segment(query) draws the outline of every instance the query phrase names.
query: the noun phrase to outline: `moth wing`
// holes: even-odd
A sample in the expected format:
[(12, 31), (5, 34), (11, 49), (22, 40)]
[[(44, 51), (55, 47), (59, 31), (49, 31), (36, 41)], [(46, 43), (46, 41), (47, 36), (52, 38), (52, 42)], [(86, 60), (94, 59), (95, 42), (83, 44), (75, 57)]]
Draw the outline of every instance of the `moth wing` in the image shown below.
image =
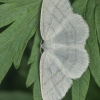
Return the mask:
[(59, 62), (57, 63), (55, 58), (54, 60), (52, 53), (51, 54), (47, 52), (44, 52), (41, 57), (40, 64), (40, 75), (41, 91), (43, 99), (44, 100), (61, 100), (65, 95), (68, 90), (71, 86), (72, 84), (72, 80), (61, 70), (61, 66), (59, 66)]
[(54, 32), (60, 24), (63, 20), (64, 22), (64, 19), (68, 17), (72, 12), (72, 9), (70, 5), (69, 0), (43, 0), (41, 12), (41, 16), (40, 25), (41, 35), (43, 39), (44, 40), (48, 40), (50, 36), (52, 36)]
[(89, 58), (87, 52), (84, 48), (82, 49), (81, 47), (77, 47), (74, 46), (70, 47), (65, 47), (54, 50), (53, 53), (55, 57), (56, 58), (60, 61), (57, 62), (60, 62), (63, 67), (64, 70), (68, 70), (66, 72), (68, 73), (65, 73), (69, 75), (68, 76), (72, 79), (76, 79), (81, 77), (81, 76), (86, 70), (88, 66), (89, 62)]
[(86, 43), (86, 41), (89, 35), (89, 29), (87, 24), (81, 16), (77, 14), (70, 14), (68, 18), (63, 21), (59, 26), (54, 33), (54, 35), (49, 39), (53, 41), (53, 43), (59, 44), (67, 46), (73, 45), (75, 46), (80, 45), (84, 47)]

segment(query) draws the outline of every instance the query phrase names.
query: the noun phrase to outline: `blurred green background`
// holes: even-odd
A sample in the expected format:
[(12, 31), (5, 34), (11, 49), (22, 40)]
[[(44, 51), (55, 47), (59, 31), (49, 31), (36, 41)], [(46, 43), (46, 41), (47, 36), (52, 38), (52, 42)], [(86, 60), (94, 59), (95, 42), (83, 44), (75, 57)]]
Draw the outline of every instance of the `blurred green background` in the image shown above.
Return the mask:
[[(32, 94), (33, 87), (34, 86), (32, 86), (28, 88), (27, 89), (25, 84), (28, 73), (28, 71), (30, 67), (30, 65), (27, 65), (27, 62), (30, 55), (31, 49), (33, 42), (34, 37), (32, 37), (28, 44), (23, 56), (20, 66), (21, 67), (17, 70), (15, 69), (13, 65), (12, 66), (2, 82), (0, 86), (0, 100), (33, 100), (32, 98), (33, 92)], [(91, 79), (89, 89), (87, 95), (86, 100), (100, 100), (100, 89), (95, 82), (92, 76), (91, 75)], [(68, 93), (67, 93), (65, 98), (62, 100), (71, 100), (71, 88)], [(8, 26), (9, 28), (9, 25), (5, 27), (4, 26), (1, 30), (0, 28), (0, 33), (6, 29)], [(74, 0), (70, 0), (71, 2), (72, 4)]]

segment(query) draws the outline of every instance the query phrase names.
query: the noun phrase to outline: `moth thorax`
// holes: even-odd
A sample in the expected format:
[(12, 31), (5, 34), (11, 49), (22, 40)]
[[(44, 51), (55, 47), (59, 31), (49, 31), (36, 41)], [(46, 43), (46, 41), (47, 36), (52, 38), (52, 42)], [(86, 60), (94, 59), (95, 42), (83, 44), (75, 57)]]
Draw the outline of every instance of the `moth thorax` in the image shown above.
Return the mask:
[(53, 49), (54, 49), (55, 46), (54, 46), (53, 42), (49, 41), (45, 41), (43, 42), (45, 43), (41, 44), (41, 48), (45, 51), (47, 51)]

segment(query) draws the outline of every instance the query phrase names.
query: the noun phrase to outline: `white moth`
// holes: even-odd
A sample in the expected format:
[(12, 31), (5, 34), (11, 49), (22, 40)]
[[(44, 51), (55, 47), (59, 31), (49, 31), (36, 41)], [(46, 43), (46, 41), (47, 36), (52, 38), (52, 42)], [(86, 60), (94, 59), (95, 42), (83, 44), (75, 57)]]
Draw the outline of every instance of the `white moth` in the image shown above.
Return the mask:
[(72, 79), (76, 79), (81, 77), (81, 76), (86, 70), (88, 66), (89, 62), (89, 60), (87, 52), (85, 49), (86, 40), (87, 40), (89, 33), (88, 25), (86, 23), (80, 15), (73, 13), (71, 6), (68, 0), (43, 0), (41, 14), (41, 20), (40, 25), (41, 35), (44, 41), (44, 43), (40, 45), (44, 50), (40, 60), (40, 77), (41, 91), (43, 100), (61, 100), (65, 95), (69, 88), (71, 87), (72, 83)]

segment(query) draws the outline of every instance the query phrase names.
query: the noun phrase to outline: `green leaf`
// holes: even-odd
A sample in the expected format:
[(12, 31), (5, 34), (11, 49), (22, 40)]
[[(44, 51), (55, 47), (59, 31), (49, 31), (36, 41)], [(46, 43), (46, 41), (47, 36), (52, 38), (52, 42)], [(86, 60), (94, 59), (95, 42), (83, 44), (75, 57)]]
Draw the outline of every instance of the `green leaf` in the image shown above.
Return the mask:
[(35, 35), (34, 42), (32, 49), (30, 58), (28, 62), (28, 64), (32, 64), (31, 65), (27, 79), (26, 84), (27, 88), (28, 87), (35, 81), (36, 81), (37, 77), (38, 79), (39, 70), (38, 72), (39, 67), (40, 53), (40, 41), (41, 39), (39, 30), (38, 29)]
[[(80, 0), (82, 1), (78, 0), (75, 0), (74, 4), (73, 5), (74, 12), (75, 12), (82, 15), (87, 22), (89, 26), (90, 32), (89, 37), (87, 41), (86, 48), (88, 52), (90, 60), (90, 64), (89, 65), (90, 70), (95, 80), (100, 87), (100, 77), (99, 79), (100, 73), (100, 59), (99, 48), (98, 41), (99, 41), (97, 29), (98, 27), (98, 25), (96, 27), (96, 21), (97, 23), (98, 24), (99, 13), (96, 14), (96, 12), (100, 10), (98, 8), (98, 10), (96, 9), (96, 5), (97, 1), (95, 0)], [(72, 96), (73, 100), (85, 100), (85, 99), (89, 85), (90, 78), (89, 71), (85, 73), (83, 77), (80, 77), (82, 78), (75, 81), (74, 82), (72, 89)]]
[[(96, 6), (96, 0), (94, 0), (94, 3), (92, 0), (91, 6), (90, 4), (87, 12), (87, 19), (86, 19), (89, 24), (90, 28), (90, 36), (88, 40), (87, 47), (88, 52), (90, 56), (90, 63), (89, 67), (93, 76), (95, 80), (99, 87), (100, 85), (100, 77), (99, 79), (100, 73), (100, 54), (99, 47), (98, 42), (99, 44), (98, 35), (100, 33), (97, 32), (96, 21), (96, 16), (98, 15), (95, 15), (96, 9), (97, 11)], [(90, 0), (89, 4), (91, 2)], [(91, 14), (88, 13), (91, 12)], [(99, 5), (100, 7), (100, 2)]]
[(8, 91), (0, 91), (0, 99), (3, 100), (32, 100), (32, 95), (28, 93), (19, 91), (12, 91), (14, 92)]
[(40, 4), (39, 3), (41, 2), (33, 2), (33, 3), (29, 1), (27, 1), (27, 0), (23, 2), (24, 1), (20, 0), (20, 3), (19, 0), (15, 1), (17, 2), (6, 3), (8, 4), (2, 4), (0, 7), (0, 27), (2, 27), (6, 25), (8, 25), (8, 24), (20, 19), (20, 17), (24, 15), (24, 14), (28, 14), (29, 11), (33, 9), (33, 13), (37, 12), (37, 11), (39, 8)]
[(97, 2), (95, 9), (95, 21), (97, 33), (99, 43), (100, 45), (100, 2)]
[(81, 78), (76, 80), (73, 82), (72, 91), (72, 100), (85, 100), (86, 95), (88, 90), (90, 79), (90, 72), (88, 69), (82, 76)]
[[(2, 4), (1, 7), (2, 5), (1, 9), (2, 7), (2, 12), (1, 16), (3, 16), (4, 17), (0, 18), (0, 27), (4, 26), (11, 23), (12, 22), (13, 22), (7, 29), (0, 34), (0, 83), (8, 71), (11, 66), (12, 63), (14, 63), (15, 67), (18, 68), (20, 64), (21, 59), (24, 51), (27, 44), (30, 39), (35, 33), (36, 32), (39, 21), (38, 21), (40, 10), (41, 2), (39, 1), (40, 2), (35, 2), (31, 0), (28, 1), (26, 0), (23, 2), (23, 0), (19, 0), (14, 3), (8, 3), (14, 6), (14, 7), (21, 6), (17, 8), (19, 9), (18, 13), (14, 8), (14, 11), (9, 11), (9, 9), (7, 10), (5, 6), (7, 4)], [(26, 7), (26, 12), (22, 11), (23, 7)], [(19, 12), (23, 14), (21, 15), (19, 13)], [(15, 15), (17, 14), (20, 15), (20, 16)], [(3, 9), (5, 9), (4, 11), (3, 13)], [(11, 14), (12, 16), (12, 17), (10, 16)], [(27, 8), (26, 6), (27, 4)], [(12, 9), (11, 7), (10, 9)]]
[(38, 29), (35, 35), (34, 42), (32, 49), (31, 55), (29, 60), (28, 63), (29, 64), (31, 64), (31, 68), (30, 68), (26, 83), (26, 85), (27, 87), (34, 83), (33, 94), (34, 100), (42, 100), (40, 88), (39, 75), (39, 68), (40, 54), (40, 41), (41, 39), (39, 29)]
[(25, 2), (30, 3), (30, 2), (34, 3), (36, 1), (41, 1), (39, 0), (24, 0), (24, 3), (22, 0), (0, 0), (0, 2), (6, 3), (19, 2), (22, 4), (26, 3)]
[(15, 0), (0, 0), (0, 2), (5, 2), (3, 3), (7, 2), (5, 3), (17, 1)]
[(92, 74), (95, 80), (99, 87), (100, 85), (100, 77), (99, 79), (100, 73), (100, 58), (99, 45), (98, 45), (100, 42), (99, 43), (100, 39), (99, 34), (100, 25), (97, 24), (100, 22), (100, 20), (98, 23), (99, 18), (99, 14), (100, 12), (99, 7), (100, 9), (100, 4), (98, 0), (91, 0), (93, 1), (89, 0), (80, 0), (82, 1), (78, 0), (75, 0), (74, 4), (73, 5), (74, 10), (75, 12), (80, 14), (83, 15), (84, 18), (87, 22), (89, 26), (90, 32), (89, 37), (87, 41), (86, 48), (88, 51), (89, 56), (90, 60), (90, 62), (89, 67)]
[(39, 77), (35, 82), (34, 84), (33, 93), (34, 100), (42, 100), (42, 98), (40, 88), (40, 84)]

